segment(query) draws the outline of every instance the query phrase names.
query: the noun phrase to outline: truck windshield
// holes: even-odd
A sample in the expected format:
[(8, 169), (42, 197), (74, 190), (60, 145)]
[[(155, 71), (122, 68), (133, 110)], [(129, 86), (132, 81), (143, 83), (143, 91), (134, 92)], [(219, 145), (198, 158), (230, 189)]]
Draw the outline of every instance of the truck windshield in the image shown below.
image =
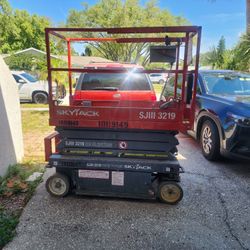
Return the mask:
[(145, 74), (137, 73), (84, 73), (80, 78), (78, 82), (77, 87), (76, 89), (81, 90), (99, 90), (104, 89), (125, 90), (151, 90), (151, 86), (148, 78)]
[(27, 73), (22, 73), (21, 76), (22, 76), (28, 80), (30, 82), (34, 82), (38, 81), (35, 77)]
[(208, 72), (210, 73), (202, 73), (202, 75), (206, 89), (208, 94), (223, 95), (250, 95), (250, 74), (243, 74), (234, 72), (218, 73), (212, 73)]

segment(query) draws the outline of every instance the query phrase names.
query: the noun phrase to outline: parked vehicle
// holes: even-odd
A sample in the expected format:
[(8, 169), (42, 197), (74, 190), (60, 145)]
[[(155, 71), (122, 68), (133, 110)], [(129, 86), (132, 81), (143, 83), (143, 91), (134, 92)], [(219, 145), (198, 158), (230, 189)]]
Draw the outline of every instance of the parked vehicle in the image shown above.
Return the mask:
[[(246, 159), (250, 159), (250, 74), (247, 74), (234, 71), (224, 70), (209, 70), (205, 71), (199, 71), (199, 76), (197, 89), (196, 106), (196, 116), (194, 126), (194, 131), (190, 131), (190, 134), (200, 141), (202, 152), (205, 158), (209, 160), (216, 160), (221, 155)], [(173, 95), (174, 78), (171, 76), (162, 93), (162, 98)], [(182, 77), (179, 77), (178, 81), (182, 81)]]
[(149, 74), (149, 79), (150, 77), (151, 82), (160, 84), (164, 84), (166, 82), (167, 78), (167, 74), (153, 73), (151, 74)]
[[(12, 71), (12, 74), (14, 78), (18, 85), (20, 101), (23, 102), (32, 102), (37, 103), (44, 104), (48, 102), (48, 82), (46, 81), (39, 80), (33, 76), (24, 71)], [(54, 96), (58, 95), (57, 94), (57, 87), (55, 83), (52, 90)]]
[(76, 87), (74, 97), (73, 95), (74, 104), (77, 105), (89, 106), (100, 105), (106, 106), (107, 105), (116, 105), (121, 106), (132, 105), (136, 102), (145, 101), (152, 103), (152, 101), (156, 101), (156, 95), (147, 74), (136, 72), (136, 70), (140, 69), (144, 69), (140, 66), (132, 64), (110, 63), (94, 63), (86, 66), (87, 69), (95, 68), (108, 70), (127, 69), (127, 72), (117, 73), (113, 72), (107, 73), (82, 73), (79, 78)]

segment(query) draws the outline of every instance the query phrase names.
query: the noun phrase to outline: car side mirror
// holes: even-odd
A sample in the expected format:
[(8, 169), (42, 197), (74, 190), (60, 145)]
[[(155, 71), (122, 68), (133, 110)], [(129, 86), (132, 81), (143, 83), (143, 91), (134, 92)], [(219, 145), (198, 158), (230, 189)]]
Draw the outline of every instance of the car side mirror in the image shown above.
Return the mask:
[(24, 84), (27, 83), (25, 80), (21, 79), (20, 80), (19, 78), (18, 83)]

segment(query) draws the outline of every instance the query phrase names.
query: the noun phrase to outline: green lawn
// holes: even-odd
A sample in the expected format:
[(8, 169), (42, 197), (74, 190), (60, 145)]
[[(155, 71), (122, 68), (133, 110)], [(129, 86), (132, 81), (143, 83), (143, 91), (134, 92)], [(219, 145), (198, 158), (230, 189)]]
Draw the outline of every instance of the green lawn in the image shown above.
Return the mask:
[(153, 84), (154, 89), (156, 93), (157, 94), (161, 94), (163, 86), (162, 84)]
[(22, 123), (24, 143), (25, 160), (39, 162), (43, 162), (44, 160), (44, 138), (52, 132), (53, 132), (54, 128), (49, 126), (49, 112), (47, 111), (29, 111), (25, 110), (27, 111), (22, 111)]
[(42, 104), (28, 103), (21, 103), (21, 108), (48, 108), (48, 104)]

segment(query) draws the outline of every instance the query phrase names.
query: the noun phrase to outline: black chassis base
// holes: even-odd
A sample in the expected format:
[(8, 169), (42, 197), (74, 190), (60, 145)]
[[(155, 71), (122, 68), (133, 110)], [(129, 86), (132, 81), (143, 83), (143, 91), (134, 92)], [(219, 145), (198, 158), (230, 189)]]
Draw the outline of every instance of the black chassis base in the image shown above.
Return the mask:
[(49, 163), (46, 167), (56, 167), (56, 172), (66, 175), (70, 181), (70, 189), (77, 194), (100, 196), (148, 199), (156, 199), (158, 196), (158, 187), (160, 183), (164, 181), (179, 182), (180, 178), (179, 174), (185, 172), (173, 154), (169, 153), (167, 158), (163, 159), (149, 159), (127, 158), (118, 157), (86, 156), (55, 154), (51, 155)]

